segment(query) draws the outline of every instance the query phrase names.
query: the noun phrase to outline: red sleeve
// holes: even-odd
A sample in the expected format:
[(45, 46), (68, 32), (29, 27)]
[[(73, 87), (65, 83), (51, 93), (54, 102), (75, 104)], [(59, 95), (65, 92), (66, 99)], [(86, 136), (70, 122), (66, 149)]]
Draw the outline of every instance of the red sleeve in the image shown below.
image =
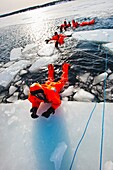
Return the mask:
[(49, 40), (56, 40), (59, 39), (55, 36), (54, 36)]
[(58, 93), (59, 92), (57, 92), (53, 90), (49, 90), (49, 92), (48, 90), (46, 96), (48, 100), (51, 104), (51, 106), (55, 109), (56, 109), (60, 106), (61, 102), (60, 97)]
[(54, 100), (52, 100), (52, 105), (51, 106), (55, 109), (57, 109), (60, 105), (61, 103), (60, 96), (58, 96), (54, 95), (53, 98), (54, 96)]
[(67, 37), (67, 35), (59, 34), (60, 37), (65, 38)]

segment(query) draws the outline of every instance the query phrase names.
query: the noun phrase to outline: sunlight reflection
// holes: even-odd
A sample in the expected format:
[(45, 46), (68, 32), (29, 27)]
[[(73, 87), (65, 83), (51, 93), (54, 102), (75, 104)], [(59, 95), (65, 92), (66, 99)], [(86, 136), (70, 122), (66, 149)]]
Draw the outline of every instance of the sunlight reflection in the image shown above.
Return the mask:
[(38, 43), (40, 47), (41, 46), (45, 43), (45, 39), (47, 39), (51, 37), (53, 35), (56, 28), (55, 24), (55, 20), (53, 19), (54, 20), (49, 19), (51, 20), (48, 19), (48, 15), (46, 15), (46, 12), (42, 10), (38, 9), (34, 11), (30, 11), (25, 14), (27, 15), (24, 15), (24, 23), (25, 25), (23, 30), (25, 35), (29, 38), (30, 42), (34, 43)]

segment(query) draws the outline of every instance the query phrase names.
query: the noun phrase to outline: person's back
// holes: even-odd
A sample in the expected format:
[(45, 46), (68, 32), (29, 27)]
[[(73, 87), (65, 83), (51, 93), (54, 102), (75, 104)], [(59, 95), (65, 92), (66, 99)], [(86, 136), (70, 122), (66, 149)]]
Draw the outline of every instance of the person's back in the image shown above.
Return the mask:
[(79, 25), (79, 23), (77, 22), (74, 21), (76, 20), (72, 20), (72, 26), (73, 28), (77, 28)]
[(60, 80), (56, 82), (54, 82), (54, 69), (52, 64), (48, 65), (48, 81), (43, 84), (35, 83), (30, 86), (30, 93), (28, 99), (32, 104), (32, 107), (30, 111), (32, 113), (31, 116), (33, 119), (40, 117), (36, 114), (41, 102), (50, 103), (51, 103), (51, 107), (45, 112), (41, 115), (47, 118), (53, 113), (54, 115), (55, 110), (60, 106), (61, 102), (60, 96), (60, 92), (68, 80), (68, 70), (70, 65), (68, 63), (64, 63), (62, 66), (62, 70), (63, 72)]
[(61, 34), (59, 34), (58, 44), (59, 43), (61, 45), (65, 44), (64, 43), (64, 39), (68, 36)]
[(68, 21), (67, 27), (71, 27), (71, 23), (69, 22)]
[(46, 42), (47, 43), (52, 40), (56, 41), (55, 42), (55, 47), (59, 50), (58, 44), (59, 45), (63, 45), (64, 43), (64, 39), (67, 37), (71, 37), (71, 35), (58, 34), (56, 31), (53, 36), (51, 36), (53, 37), (48, 40), (45, 40)]

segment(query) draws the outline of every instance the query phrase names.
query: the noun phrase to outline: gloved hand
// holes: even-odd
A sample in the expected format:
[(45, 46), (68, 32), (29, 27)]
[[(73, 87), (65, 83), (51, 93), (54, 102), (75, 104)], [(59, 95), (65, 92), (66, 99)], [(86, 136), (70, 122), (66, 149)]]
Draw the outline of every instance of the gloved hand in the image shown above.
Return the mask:
[(31, 117), (34, 119), (39, 117), (37, 114), (36, 116), (37, 110), (39, 108), (35, 107), (34, 107), (30, 109), (31, 114), (32, 112)]
[(42, 114), (42, 116), (47, 118), (51, 115), (49, 114), (54, 114), (55, 113), (55, 109), (51, 107), (47, 110), (47, 111)]
[(49, 40), (45, 40), (46, 44), (48, 44)]
[(71, 35), (67, 35), (67, 37), (72, 37), (72, 33)]

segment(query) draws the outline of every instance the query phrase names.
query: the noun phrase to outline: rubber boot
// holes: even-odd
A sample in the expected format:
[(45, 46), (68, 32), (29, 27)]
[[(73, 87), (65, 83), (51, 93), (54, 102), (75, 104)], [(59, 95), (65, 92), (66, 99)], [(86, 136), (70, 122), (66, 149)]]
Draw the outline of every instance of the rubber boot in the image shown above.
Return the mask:
[(54, 81), (54, 66), (51, 64), (49, 64), (48, 67), (48, 80), (52, 82)]

